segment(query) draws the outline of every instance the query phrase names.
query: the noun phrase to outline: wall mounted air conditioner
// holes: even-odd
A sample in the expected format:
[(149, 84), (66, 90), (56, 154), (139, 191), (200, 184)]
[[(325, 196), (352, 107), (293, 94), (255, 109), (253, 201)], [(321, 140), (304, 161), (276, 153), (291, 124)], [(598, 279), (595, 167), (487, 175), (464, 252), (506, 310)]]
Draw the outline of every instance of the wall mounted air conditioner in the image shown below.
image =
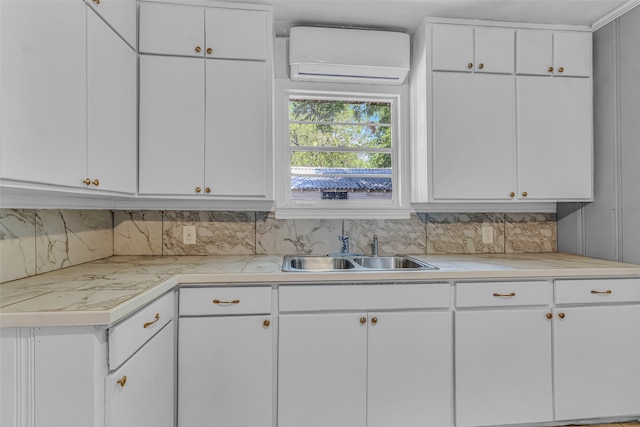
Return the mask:
[(290, 76), (291, 80), (345, 82), (392, 85), (399, 85), (403, 83), (410, 68), (410, 38), (408, 34), (393, 32), (315, 27), (292, 27), (290, 31), (289, 60), (290, 66)]

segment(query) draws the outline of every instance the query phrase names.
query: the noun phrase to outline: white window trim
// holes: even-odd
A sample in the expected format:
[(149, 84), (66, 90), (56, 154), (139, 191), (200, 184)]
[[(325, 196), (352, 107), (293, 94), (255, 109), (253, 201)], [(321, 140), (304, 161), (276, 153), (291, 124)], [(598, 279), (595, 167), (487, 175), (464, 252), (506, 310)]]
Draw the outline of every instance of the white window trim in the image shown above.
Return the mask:
[[(274, 107), (275, 132), (274, 145), (275, 194), (276, 202), (275, 214), (278, 219), (404, 219), (410, 218), (409, 179), (409, 164), (408, 157), (410, 148), (409, 107), (409, 93), (408, 86), (387, 86), (356, 84), (299, 82), (281, 78), (276, 80)], [(332, 201), (328, 200), (310, 201), (291, 201), (289, 126), (289, 95), (328, 97), (349, 97), (353, 99), (371, 98), (391, 101), (395, 104), (393, 126), (393, 201), (374, 201), (352, 200)]]

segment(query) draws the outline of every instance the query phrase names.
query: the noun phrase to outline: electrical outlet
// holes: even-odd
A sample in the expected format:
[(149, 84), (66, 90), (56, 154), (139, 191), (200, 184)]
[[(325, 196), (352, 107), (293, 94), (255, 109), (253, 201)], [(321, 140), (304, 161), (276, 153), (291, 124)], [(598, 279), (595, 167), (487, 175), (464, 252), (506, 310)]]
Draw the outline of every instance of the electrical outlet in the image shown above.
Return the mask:
[(493, 239), (493, 228), (491, 227), (482, 227), (482, 238), (483, 244), (493, 244), (494, 240)]
[(196, 227), (194, 226), (183, 226), (183, 244), (187, 245), (196, 244)]

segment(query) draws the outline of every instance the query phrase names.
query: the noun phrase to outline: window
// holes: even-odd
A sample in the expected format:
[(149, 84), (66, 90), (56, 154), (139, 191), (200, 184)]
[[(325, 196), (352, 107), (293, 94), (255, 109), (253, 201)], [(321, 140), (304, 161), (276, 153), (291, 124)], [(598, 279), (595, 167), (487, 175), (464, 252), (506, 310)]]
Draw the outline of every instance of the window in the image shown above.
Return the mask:
[[(392, 125), (391, 120), (392, 102), (387, 100), (319, 99), (295, 96), (289, 98), (289, 136), (291, 167), (291, 200), (353, 200), (373, 198), (392, 200), (393, 178)], [(330, 195), (342, 194), (342, 197)]]
[(400, 137), (404, 132), (406, 124), (400, 120), (402, 95), (407, 91), (403, 88), (385, 88), (360, 85), (348, 85), (376, 90), (371, 92), (345, 91), (329, 91), (327, 86), (286, 82), (281, 84), (281, 95), (278, 99), (281, 128), (276, 129), (277, 150), (276, 163), (277, 176), (276, 203), (276, 216), (282, 218), (404, 218), (409, 216), (409, 209), (400, 187), (405, 172), (401, 170), (403, 152), (400, 148)]

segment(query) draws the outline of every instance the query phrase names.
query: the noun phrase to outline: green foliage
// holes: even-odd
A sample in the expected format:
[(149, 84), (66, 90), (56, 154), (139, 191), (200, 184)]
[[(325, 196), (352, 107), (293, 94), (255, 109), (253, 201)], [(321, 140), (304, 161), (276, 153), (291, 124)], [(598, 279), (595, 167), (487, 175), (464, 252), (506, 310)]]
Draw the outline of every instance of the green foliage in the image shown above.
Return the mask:
[[(391, 126), (378, 126), (378, 124), (391, 124), (391, 103), (352, 101), (332, 101), (292, 99), (289, 105), (290, 122), (311, 122), (313, 123), (290, 123), (290, 146), (325, 147), (383, 148), (392, 148)], [(292, 166), (371, 168), (391, 168), (391, 155), (384, 153), (370, 153), (336, 152), (324, 153), (299, 151), (292, 154)], [(326, 124), (312, 122), (338, 123), (358, 123), (363, 125)]]

